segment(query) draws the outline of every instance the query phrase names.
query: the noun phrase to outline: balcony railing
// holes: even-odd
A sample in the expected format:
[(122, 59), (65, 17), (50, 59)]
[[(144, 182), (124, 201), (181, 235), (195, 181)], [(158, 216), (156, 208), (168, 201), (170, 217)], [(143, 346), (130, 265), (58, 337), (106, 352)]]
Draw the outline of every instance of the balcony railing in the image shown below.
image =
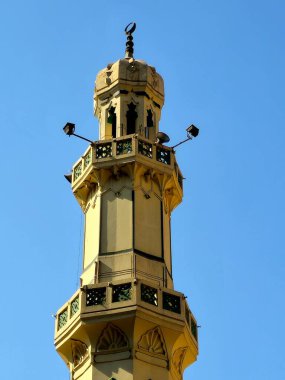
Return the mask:
[(112, 309), (124, 308), (134, 306), (140, 306), (166, 316), (171, 316), (177, 319), (184, 320), (194, 340), (198, 342), (197, 324), (195, 319), (189, 308), (184, 296), (180, 293), (166, 288), (159, 288), (152, 284), (148, 284), (139, 280), (125, 282), (111, 283), (83, 286), (58, 312), (56, 318), (56, 335), (67, 328), (74, 321), (75, 317), (84, 314), (100, 312), (108, 312)]
[(79, 292), (78, 290), (68, 303), (64, 305), (64, 306), (59, 312), (56, 317), (57, 326), (57, 330), (58, 330), (62, 329), (65, 325), (71, 321), (75, 315), (79, 312), (80, 308), (80, 301)]
[(111, 140), (95, 142), (91, 145), (77, 163), (74, 165), (73, 170), (72, 183), (75, 184), (78, 179), (90, 168), (92, 164), (118, 159), (120, 159), (137, 155), (145, 159), (156, 162), (171, 168), (175, 168), (176, 177), (182, 190), (182, 180), (183, 178), (176, 162), (172, 148), (156, 144), (150, 141), (137, 136), (138, 135), (130, 135)]

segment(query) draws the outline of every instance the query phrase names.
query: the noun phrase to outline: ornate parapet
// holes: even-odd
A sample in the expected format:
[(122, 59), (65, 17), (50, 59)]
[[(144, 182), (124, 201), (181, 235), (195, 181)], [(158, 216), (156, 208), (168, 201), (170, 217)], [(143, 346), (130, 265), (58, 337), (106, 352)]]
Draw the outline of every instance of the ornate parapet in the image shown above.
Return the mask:
[(168, 193), (170, 188), (175, 195), (176, 199), (174, 207), (181, 202), (183, 194), (183, 177), (176, 161), (175, 154), (172, 148), (162, 145), (154, 143), (150, 140), (144, 139), (135, 135), (130, 135), (114, 139), (95, 142), (89, 147), (78, 161), (74, 165), (72, 169), (72, 188), (75, 196), (83, 208), (90, 191), (96, 184), (100, 184), (100, 177), (99, 172), (103, 170), (110, 170), (114, 173), (118, 172), (118, 168), (127, 164), (135, 163), (144, 167), (158, 175), (166, 175), (171, 181), (171, 186), (168, 186)]
[(76, 292), (57, 312), (56, 317), (55, 342), (59, 342), (73, 326), (78, 321), (85, 322), (97, 316), (102, 317), (109, 314), (113, 311), (119, 312), (134, 310), (146, 310), (152, 313), (157, 314), (170, 319), (174, 319), (182, 325), (185, 325), (194, 347), (198, 347), (197, 323), (195, 318), (191, 311), (183, 294), (168, 288), (158, 287), (144, 281), (134, 280), (108, 283), (102, 283), (83, 287)]

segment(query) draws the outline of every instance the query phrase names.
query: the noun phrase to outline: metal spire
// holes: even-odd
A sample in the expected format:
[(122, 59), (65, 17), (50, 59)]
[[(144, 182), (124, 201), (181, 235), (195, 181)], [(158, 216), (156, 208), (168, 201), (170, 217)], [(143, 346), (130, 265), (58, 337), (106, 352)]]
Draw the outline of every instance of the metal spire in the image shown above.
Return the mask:
[(133, 55), (134, 51), (133, 46), (134, 46), (132, 33), (134, 32), (136, 28), (136, 23), (134, 22), (132, 22), (128, 24), (125, 29), (125, 32), (127, 36), (126, 48), (125, 53), (125, 58), (133, 58)]

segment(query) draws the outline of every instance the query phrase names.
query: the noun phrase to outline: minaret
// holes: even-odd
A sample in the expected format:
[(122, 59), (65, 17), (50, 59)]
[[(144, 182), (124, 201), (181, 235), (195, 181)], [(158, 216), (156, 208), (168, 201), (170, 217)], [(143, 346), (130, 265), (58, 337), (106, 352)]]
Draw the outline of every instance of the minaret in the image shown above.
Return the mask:
[(80, 279), (80, 289), (57, 311), (55, 330), (55, 348), (69, 368), (71, 380), (107, 380), (112, 378), (118, 380), (181, 380), (184, 369), (196, 360), (198, 352), (197, 324), (183, 294), (173, 289), (170, 229), (171, 211), (182, 202), (183, 188), (183, 178), (172, 148), (165, 146), (166, 136), (159, 131), (159, 123), (164, 100), (164, 88), (163, 79), (152, 66), (133, 57), (133, 33), (136, 26), (133, 22), (126, 28), (127, 40), (125, 57), (109, 65), (97, 74), (94, 98), (94, 112), (99, 120), (99, 140), (90, 144), (86, 151), (73, 166), (71, 182), (72, 191), (85, 216), (83, 259), (83, 269)]

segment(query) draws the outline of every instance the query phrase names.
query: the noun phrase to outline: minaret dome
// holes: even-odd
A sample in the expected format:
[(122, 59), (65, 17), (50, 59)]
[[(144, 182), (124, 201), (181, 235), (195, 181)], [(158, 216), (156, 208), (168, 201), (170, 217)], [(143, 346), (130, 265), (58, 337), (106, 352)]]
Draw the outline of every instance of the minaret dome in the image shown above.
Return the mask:
[(94, 99), (94, 114), (98, 117), (100, 129), (99, 136), (99, 140), (104, 140), (116, 138), (135, 133), (147, 139), (154, 140), (159, 129), (159, 123), (164, 102), (164, 83), (162, 78), (153, 66), (148, 65), (145, 61), (127, 57), (110, 64), (98, 73), (95, 84)]

